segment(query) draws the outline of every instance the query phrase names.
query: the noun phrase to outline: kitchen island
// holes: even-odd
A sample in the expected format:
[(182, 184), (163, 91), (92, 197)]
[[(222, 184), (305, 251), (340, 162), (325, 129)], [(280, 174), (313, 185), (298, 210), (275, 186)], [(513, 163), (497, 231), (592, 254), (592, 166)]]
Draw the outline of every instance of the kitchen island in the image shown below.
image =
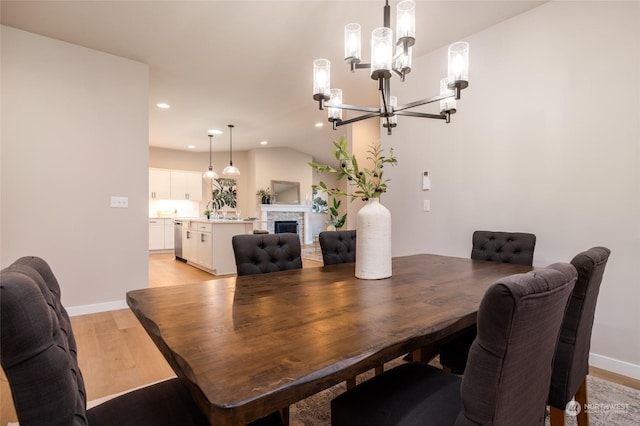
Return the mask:
[(182, 259), (193, 266), (215, 275), (223, 275), (236, 273), (235, 259), (232, 244), (232, 236), (242, 234), (249, 234), (253, 232), (255, 221), (241, 220), (210, 220), (204, 218), (200, 219), (182, 219), (183, 226), (182, 237)]

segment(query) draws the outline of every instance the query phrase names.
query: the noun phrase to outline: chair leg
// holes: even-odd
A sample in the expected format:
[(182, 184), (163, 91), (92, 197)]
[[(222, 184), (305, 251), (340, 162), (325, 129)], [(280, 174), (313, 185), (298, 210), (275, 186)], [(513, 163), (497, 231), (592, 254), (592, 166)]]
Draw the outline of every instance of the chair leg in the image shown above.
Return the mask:
[(381, 375), (384, 371), (384, 364), (380, 364), (375, 367), (375, 374), (376, 376)]
[(550, 407), (550, 425), (553, 426), (564, 426), (565, 424), (565, 410), (559, 409), (555, 407), (551, 406)]
[[(587, 399), (587, 389), (586, 376), (577, 391), (575, 397), (575, 401), (579, 403), (580, 409), (576, 419), (578, 426), (589, 426), (588, 414), (586, 409)], [(565, 410), (563, 410), (550, 406), (550, 426), (565, 426)]]
[(575, 397), (576, 401), (580, 404), (581, 410), (577, 417), (577, 422), (578, 426), (588, 426), (589, 424), (588, 415), (587, 410), (585, 410), (587, 402), (587, 389), (586, 376), (578, 389)]

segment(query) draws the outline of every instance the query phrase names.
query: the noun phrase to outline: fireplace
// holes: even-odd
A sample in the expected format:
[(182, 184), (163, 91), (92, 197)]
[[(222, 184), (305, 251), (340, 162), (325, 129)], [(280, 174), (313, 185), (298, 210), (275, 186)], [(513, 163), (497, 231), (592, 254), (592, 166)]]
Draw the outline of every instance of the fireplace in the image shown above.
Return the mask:
[(257, 211), (259, 220), (258, 227), (271, 233), (275, 233), (275, 221), (293, 221), (297, 223), (297, 227), (293, 232), (298, 234), (302, 244), (313, 244), (313, 234), (311, 228), (311, 223), (310, 219), (311, 205), (277, 204), (270, 204), (268, 205), (260, 204)]
[(285, 221), (274, 221), (274, 233), (278, 234), (279, 233), (293, 233), (298, 234), (298, 221), (283, 220)]

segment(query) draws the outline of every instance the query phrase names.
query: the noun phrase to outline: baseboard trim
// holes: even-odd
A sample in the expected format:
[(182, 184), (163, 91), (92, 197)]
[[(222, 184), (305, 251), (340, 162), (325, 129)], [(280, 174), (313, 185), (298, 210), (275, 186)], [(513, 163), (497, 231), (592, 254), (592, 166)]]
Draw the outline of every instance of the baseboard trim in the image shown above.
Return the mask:
[(640, 380), (640, 365), (638, 365), (601, 355), (590, 353), (589, 360), (589, 364), (595, 367), (615, 373), (638, 380)]
[(67, 311), (70, 317), (82, 315), (91, 314), (122, 309), (127, 309), (128, 307), (125, 300), (121, 300), (117, 301), (107, 302), (101, 303), (88, 305), (84, 305), (67, 308)]

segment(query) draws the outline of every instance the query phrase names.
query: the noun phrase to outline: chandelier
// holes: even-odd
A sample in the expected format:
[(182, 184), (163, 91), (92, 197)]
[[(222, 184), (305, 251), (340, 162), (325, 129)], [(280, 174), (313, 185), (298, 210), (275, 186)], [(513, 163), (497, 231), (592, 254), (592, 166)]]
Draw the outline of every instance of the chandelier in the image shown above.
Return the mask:
[[(384, 19), (384, 26), (373, 30), (371, 37), (371, 63), (361, 63), (361, 24), (351, 23), (346, 25), (344, 34), (345, 46), (345, 60), (350, 66), (352, 73), (359, 69), (370, 69), (370, 78), (377, 80), (381, 98), (380, 107), (373, 107), (342, 104), (342, 89), (330, 88), (330, 61), (326, 59), (316, 59), (313, 63), (313, 99), (318, 101), (320, 110), (328, 106), (328, 121), (332, 123), (334, 131), (340, 126), (375, 117), (380, 117), (383, 127), (387, 128), (387, 133), (391, 136), (392, 128), (397, 127), (397, 115), (426, 118), (441, 119), (450, 122), (450, 116), (456, 112), (456, 100), (460, 100), (460, 91), (468, 86), (468, 64), (469, 45), (465, 42), (456, 42), (448, 47), (448, 76), (440, 80), (440, 91), (439, 95), (398, 106), (397, 96), (391, 96), (390, 79), (394, 73), (403, 81), (411, 69), (412, 47), (415, 43), (415, 2), (411, 0), (404, 0), (397, 4), (396, 51), (393, 55), (393, 31), (390, 26), (390, 7), (387, 0), (383, 11)], [(409, 109), (440, 101), (440, 114), (433, 114), (411, 111)], [(342, 120), (342, 110), (352, 110), (366, 113), (356, 117)]]

